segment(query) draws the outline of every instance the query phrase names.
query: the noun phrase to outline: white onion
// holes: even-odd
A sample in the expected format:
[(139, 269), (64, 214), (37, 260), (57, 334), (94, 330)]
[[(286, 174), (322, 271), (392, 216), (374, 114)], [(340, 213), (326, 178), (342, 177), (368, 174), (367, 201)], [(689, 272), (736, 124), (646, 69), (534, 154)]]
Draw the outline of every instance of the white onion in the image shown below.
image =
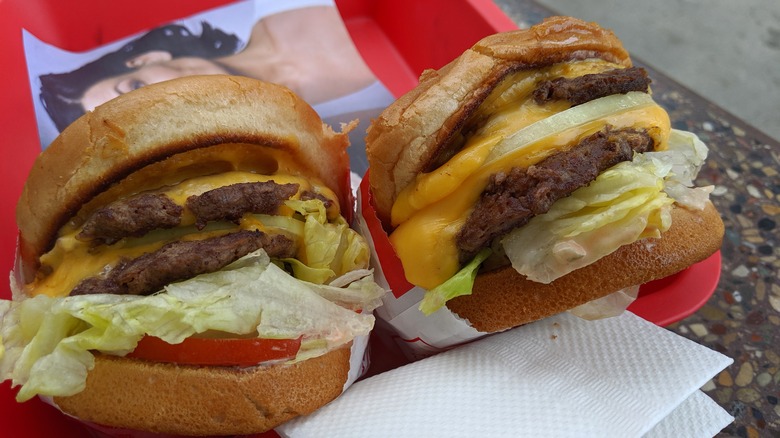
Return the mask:
[(655, 103), (648, 93), (638, 92), (630, 92), (626, 94), (617, 94), (599, 98), (571, 108), (531, 124), (508, 136), (495, 146), (488, 156), (486, 162), (489, 163), (500, 158), (505, 155), (538, 141), (544, 138), (616, 113), (648, 105)]

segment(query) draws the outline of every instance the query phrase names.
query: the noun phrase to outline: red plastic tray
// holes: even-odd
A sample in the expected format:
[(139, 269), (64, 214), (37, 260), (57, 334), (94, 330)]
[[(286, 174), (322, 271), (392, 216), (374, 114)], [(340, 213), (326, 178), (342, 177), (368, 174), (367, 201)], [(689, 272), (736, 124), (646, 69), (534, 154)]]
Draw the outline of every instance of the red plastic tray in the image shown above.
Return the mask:
[[(3, 176), (2, 205), (0, 209), (0, 272), (8, 273), (12, 266), (17, 234), (14, 209), (28, 171), (40, 149), (23, 51), (21, 29), (25, 28), (44, 41), (72, 51), (87, 50), (157, 25), (231, 2), (227, 0), (136, 0), (132, 2), (106, 2), (102, 0), (81, 0), (74, 2), (51, 0), (0, 0), (0, 51), (4, 58), (4, 80), (0, 82), (2, 105), (0, 109), (0, 130), (3, 134), (4, 159), (0, 161), (0, 172)], [(490, 0), (336, 0), (348, 29), (368, 64), (394, 95), (399, 96), (416, 85), (418, 76), (424, 69), (441, 67), (481, 38), (492, 33), (513, 29), (516, 25)], [(641, 316), (660, 325), (672, 323), (693, 313), (712, 295), (720, 274), (720, 253), (678, 275), (643, 286), (638, 299), (629, 309)], [(0, 384), (0, 409), (4, 423), (0, 430), (0, 437), (82, 437), (91, 434), (78, 422), (59, 414), (56, 410), (37, 399), (21, 404), (15, 403), (9, 381)], [(390, 368), (404, 362), (396, 357), (376, 357), (378, 368)], [(9, 286), (4, 281), (0, 285), (0, 298), (10, 298)]]

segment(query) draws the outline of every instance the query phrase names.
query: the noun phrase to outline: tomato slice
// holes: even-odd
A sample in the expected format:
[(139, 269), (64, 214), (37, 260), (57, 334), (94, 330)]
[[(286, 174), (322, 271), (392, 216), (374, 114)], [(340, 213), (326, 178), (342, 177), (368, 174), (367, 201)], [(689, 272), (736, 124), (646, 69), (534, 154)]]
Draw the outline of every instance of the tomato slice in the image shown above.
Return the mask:
[(170, 344), (157, 337), (145, 336), (139, 342), (135, 350), (127, 355), (129, 357), (160, 362), (194, 365), (223, 366), (252, 366), (266, 361), (290, 359), (295, 357), (300, 347), (301, 338), (295, 339), (230, 338), (188, 338), (178, 344)]

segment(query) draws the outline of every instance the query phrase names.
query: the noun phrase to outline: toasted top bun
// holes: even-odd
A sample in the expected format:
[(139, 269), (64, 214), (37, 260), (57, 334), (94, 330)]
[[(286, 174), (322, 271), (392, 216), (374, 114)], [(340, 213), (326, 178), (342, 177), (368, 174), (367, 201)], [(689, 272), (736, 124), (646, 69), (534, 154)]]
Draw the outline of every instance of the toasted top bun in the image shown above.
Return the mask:
[(533, 69), (564, 62), (592, 58), (597, 58), (627, 67), (631, 65), (629, 55), (613, 33), (594, 24), (569, 17), (552, 17), (529, 29), (499, 33), (482, 39), (460, 56), (439, 70), (428, 70), (423, 73), (417, 87), (397, 100), (372, 122), (366, 137), (367, 153), (370, 165), (370, 183), (379, 218), (388, 224), (392, 207), (399, 193), (412, 182), (421, 171), (427, 168), (444, 146), (501, 80), (509, 73), (524, 69)]
[[(34, 163), (17, 206), (17, 222), (20, 229), (21, 257), (26, 268), (34, 267), (38, 257), (50, 248), (59, 229), (87, 203), (134, 172), (173, 156), (189, 152), (185, 173), (212, 172), (218, 167), (220, 152), (204, 152), (217, 145), (240, 144), (239, 156), (231, 161), (274, 170), (281, 165), (272, 160), (255, 158), (263, 149), (274, 149), (277, 158), (283, 156), (289, 171), (316, 178), (336, 193), (343, 208), (350, 206), (350, 198), (347, 148), (348, 140), (346, 133), (337, 133), (323, 123), (311, 107), (287, 88), (243, 77), (211, 75), (186, 77), (147, 86), (109, 101), (81, 117), (62, 132)], [(164, 183), (171, 168), (160, 166), (134, 182), (112, 192), (107, 198), (116, 198), (158, 179)]]

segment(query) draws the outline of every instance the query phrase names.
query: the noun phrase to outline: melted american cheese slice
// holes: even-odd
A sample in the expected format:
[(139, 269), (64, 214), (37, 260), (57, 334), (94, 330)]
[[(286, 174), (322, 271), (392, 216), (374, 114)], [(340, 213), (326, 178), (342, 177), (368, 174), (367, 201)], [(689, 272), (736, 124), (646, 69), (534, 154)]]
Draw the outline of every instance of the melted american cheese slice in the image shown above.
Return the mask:
[(568, 103), (555, 102), (538, 106), (530, 96), (538, 81), (563, 75), (569, 77), (611, 69), (616, 66), (600, 61), (585, 61), (556, 67), (540, 72), (520, 72), (495, 91), (480, 108), (477, 117), (484, 120), (482, 127), (466, 141), (464, 148), (446, 163), (432, 172), (419, 175), (415, 182), (400, 193), (391, 211), (391, 221), (396, 227), (390, 239), (404, 267), (405, 275), (410, 282), (427, 289), (435, 287), (448, 279), (459, 270), (458, 253), (455, 238), (492, 175), (500, 171), (508, 171), (514, 167), (525, 167), (538, 163), (556, 152), (574, 146), (582, 139), (609, 126), (618, 129), (626, 128), (647, 129), (660, 148), (664, 148), (670, 127), (667, 113), (655, 103), (634, 107), (539, 139), (489, 162), (487, 158), (494, 147), (507, 137), (536, 122), (568, 108)]
[[(240, 221), (238, 225), (231, 222), (213, 222), (202, 230), (197, 230), (193, 225), (196, 219), (185, 207), (180, 226), (176, 228), (155, 230), (140, 238), (126, 238), (112, 245), (91, 246), (90, 242), (81, 241), (76, 238), (82, 227), (71, 224), (66, 225), (60, 232), (60, 236), (52, 250), (41, 257), (41, 263), (49, 273), (45, 276), (41, 275), (27, 287), (29, 295), (45, 294), (52, 297), (65, 296), (83, 279), (96, 275), (114, 265), (122, 258), (132, 259), (157, 250), (165, 244), (175, 240), (198, 240), (237, 231), (238, 229), (265, 230), (262, 222), (254, 217)], [(309, 180), (298, 176), (276, 174), (268, 176), (244, 171), (230, 171), (219, 174), (190, 178), (177, 184), (154, 191), (167, 196), (178, 205), (185, 206), (188, 196), (199, 195), (209, 190), (237, 183), (273, 181), (279, 184), (293, 183), (299, 185), (298, 193), (292, 197), (296, 200), (303, 191), (315, 191), (332, 200), (338, 215), (338, 205), (335, 194), (325, 186), (313, 186)], [(282, 205), (278, 214), (292, 216), (294, 211)]]

